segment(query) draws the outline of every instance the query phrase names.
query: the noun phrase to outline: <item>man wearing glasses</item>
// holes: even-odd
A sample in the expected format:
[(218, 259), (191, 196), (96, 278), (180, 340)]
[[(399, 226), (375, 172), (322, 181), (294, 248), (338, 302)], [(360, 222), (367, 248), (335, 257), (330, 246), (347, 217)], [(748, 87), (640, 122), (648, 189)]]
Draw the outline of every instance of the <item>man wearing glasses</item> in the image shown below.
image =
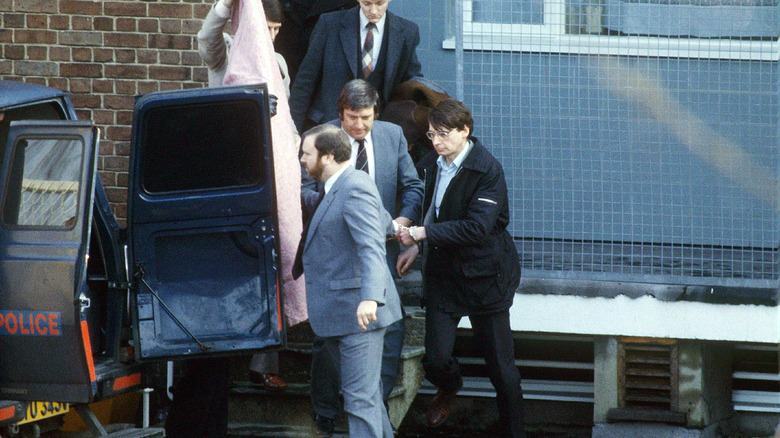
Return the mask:
[(474, 333), (474, 342), (480, 346), (497, 396), (500, 436), (523, 437), (523, 402), (519, 373), (514, 361), (514, 345), (508, 313), (520, 280), (520, 267), (517, 252), (512, 239), (506, 229), (509, 219), (507, 187), (502, 166), (472, 134), (473, 120), (470, 112), (459, 100), (447, 99), (438, 104), (430, 114), (428, 135), (439, 157), (434, 164), (425, 169), (425, 195), (423, 203), (424, 226), (401, 228), (400, 242), (411, 247), (399, 256), (396, 268), (400, 276), (405, 274), (423, 247), (424, 304), (426, 308), (425, 377), (439, 388), (428, 411), (427, 424), (434, 428), (444, 423), (449, 413), (451, 402), (463, 384), (457, 359), (452, 356), (458, 322), (464, 315), (469, 317)]

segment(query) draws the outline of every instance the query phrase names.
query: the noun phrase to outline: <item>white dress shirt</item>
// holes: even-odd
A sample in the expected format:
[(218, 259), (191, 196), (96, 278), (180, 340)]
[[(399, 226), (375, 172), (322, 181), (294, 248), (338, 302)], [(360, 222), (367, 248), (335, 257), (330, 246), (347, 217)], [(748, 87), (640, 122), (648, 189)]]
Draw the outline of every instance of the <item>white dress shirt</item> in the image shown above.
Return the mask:
[[(375, 181), (375, 166), (373, 146), (371, 133), (369, 133), (364, 140), (364, 145), (366, 150), (368, 175)], [(347, 134), (348, 137), (352, 146), (350, 158), (350, 166), (355, 167), (359, 145), (358, 140), (356, 140)]]

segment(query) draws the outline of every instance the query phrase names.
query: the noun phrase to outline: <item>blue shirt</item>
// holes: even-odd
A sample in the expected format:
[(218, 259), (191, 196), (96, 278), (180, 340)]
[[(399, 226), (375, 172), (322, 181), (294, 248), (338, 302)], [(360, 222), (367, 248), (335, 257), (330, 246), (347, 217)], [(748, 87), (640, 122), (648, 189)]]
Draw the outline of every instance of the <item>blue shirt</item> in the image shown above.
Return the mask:
[(473, 142), (469, 139), (466, 148), (448, 165), (445, 158), (441, 156), (438, 157), (437, 164), (439, 170), (436, 184), (434, 192), (434, 201), (436, 216), (438, 217), (441, 204), (444, 195), (451, 181), (457, 174), (463, 162), (473, 147)]

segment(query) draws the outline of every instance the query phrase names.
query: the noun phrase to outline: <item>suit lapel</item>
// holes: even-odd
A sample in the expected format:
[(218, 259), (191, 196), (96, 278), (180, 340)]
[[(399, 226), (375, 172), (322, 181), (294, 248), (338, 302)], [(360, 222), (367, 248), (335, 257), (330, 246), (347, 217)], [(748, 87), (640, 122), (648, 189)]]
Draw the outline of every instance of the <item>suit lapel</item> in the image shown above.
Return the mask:
[(358, 14), (359, 8), (355, 8), (355, 11), (350, 10), (344, 17), (341, 23), (341, 27), (339, 31), (339, 35), (341, 42), (343, 51), (354, 77), (357, 78), (357, 66), (359, 41), (359, 21)]
[(324, 216), (333, 202), (340, 188), (344, 185), (349, 174), (355, 170), (354, 168), (348, 167), (339, 177), (331, 188), (321, 201), (312, 218), (304, 247), (304, 251), (306, 251)]
[(401, 23), (395, 19), (394, 15), (387, 11), (386, 16), (387, 33), (383, 38), (388, 38), (387, 43), (387, 50), (383, 89), (386, 100), (393, 88), (393, 78), (395, 77), (402, 48), (404, 41), (403, 29), (400, 25)]

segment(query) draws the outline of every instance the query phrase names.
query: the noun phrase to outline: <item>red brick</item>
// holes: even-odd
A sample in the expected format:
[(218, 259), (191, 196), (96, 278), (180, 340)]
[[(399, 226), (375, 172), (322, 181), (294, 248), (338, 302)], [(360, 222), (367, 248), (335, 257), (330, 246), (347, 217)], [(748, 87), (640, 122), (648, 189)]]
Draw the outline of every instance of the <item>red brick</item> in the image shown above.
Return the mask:
[(17, 0), (14, 5), (17, 12), (24, 12), (53, 13), (58, 13), (57, 3), (56, 1), (46, 0), (29, 0), (19, 1)]
[(189, 20), (182, 20), (182, 33), (190, 35), (196, 35), (201, 28), (202, 24), (202, 20), (193, 19)]
[(127, 111), (123, 111), (119, 110), (121, 111), (116, 111), (116, 122), (117, 124), (130, 126), (132, 123), (133, 111), (125, 110)]
[(194, 82), (187, 82), (183, 84), (183, 89), (193, 89), (202, 88), (206, 85), (205, 84)]
[(195, 5), (194, 8), (194, 12), (193, 17), (205, 18), (208, 13), (210, 10), (214, 2), (206, 2), (205, 4)]
[(138, 20), (138, 30), (141, 32), (159, 32), (159, 19), (148, 19), (144, 18)]
[(76, 46), (82, 46), (99, 47), (103, 45), (102, 33), (98, 32), (81, 30), (79, 31), (63, 31), (57, 33), (61, 45)]
[(204, 83), (208, 83), (208, 73), (207, 69), (205, 67), (201, 68), (193, 68), (193, 80), (196, 81)]
[(111, 49), (107, 49), (97, 48), (93, 50), (93, 57), (95, 62), (109, 62), (114, 60), (114, 51)]
[(95, 109), (101, 107), (100, 97), (92, 94), (73, 94), (70, 96), (73, 104), (76, 108), (83, 109), (88, 108)]
[[(94, 1), (63, 0), (62, 0), (59, 1), (60, 13), (65, 14), (77, 14), (95, 16), (101, 14), (101, 8), (102, 2)], [(50, 3), (57, 3), (53, 1)]]
[(183, 67), (164, 66), (160, 67), (156, 66), (149, 66), (149, 77), (153, 79), (162, 80), (189, 80), (191, 76), (191, 68)]
[(69, 90), (73, 93), (88, 93), (92, 91), (91, 86), (91, 82), (89, 79), (75, 78), (69, 80)]
[(134, 97), (126, 95), (106, 95), (104, 99), (104, 109), (130, 109), (134, 108)]
[(192, 66), (196, 66), (200, 67), (202, 64), (202, 60), (197, 52), (189, 51), (181, 53), (182, 61), (181, 60), (182, 65)]
[(50, 15), (49, 18), (49, 28), (53, 30), (65, 30), (70, 28), (70, 16), (64, 15)]
[(47, 60), (48, 56), (47, 55), (48, 50), (47, 47), (41, 46), (27, 46), (27, 60)]
[[(100, 179), (104, 186), (116, 186), (117, 184), (116, 172), (100, 172), (99, 175)], [(101, 142), (101, 150), (103, 145)]]
[(164, 19), (160, 21), (160, 32), (168, 34), (177, 34), (181, 33), (182, 27), (181, 20)]
[(174, 82), (160, 82), (160, 90), (163, 91), (167, 91), (178, 90), (182, 89), (182, 82), (178, 81)]
[(136, 81), (116, 81), (115, 83), (116, 93), (124, 95), (136, 95)]
[(94, 17), (93, 22), (94, 30), (101, 31), (111, 31), (115, 30), (114, 27), (114, 19), (107, 17)]
[(48, 28), (47, 15), (29, 14), (26, 17), (26, 28), (34, 28), (43, 29)]
[(116, 176), (117, 185), (127, 187), (128, 185), (128, 174), (126, 173), (117, 173)]
[(137, 28), (137, 20), (134, 18), (116, 18), (116, 30), (124, 32), (135, 32)]
[[(6, 62), (0, 62), (0, 74), (7, 74), (11, 73), (12, 69), (12, 63)], [(4, 79), (6, 78), (4, 78), (0, 76), (0, 78)]]
[[(108, 156), (110, 157), (105, 157), (104, 164), (104, 169), (107, 170), (123, 171), (127, 171), (128, 167), (129, 161), (128, 157), (112, 157)], [(129, 140), (129, 134), (130, 128), (121, 128), (124, 129), (118, 132), (128, 134), (127, 140)], [(111, 139), (111, 127), (109, 127), (107, 131), (107, 138)], [(124, 195), (126, 200), (126, 191), (123, 190)]]
[(36, 84), (41, 85), (46, 85), (46, 78), (42, 77), (24, 77), (24, 82)]
[(160, 64), (173, 65), (179, 65), (181, 62), (180, 51), (161, 51), (159, 55), (159, 60)]
[(71, 49), (67, 47), (54, 46), (49, 48), (49, 59), (53, 61), (71, 61)]
[(92, 77), (94, 78), (103, 76), (102, 65), (98, 64), (78, 63), (64, 63), (60, 65), (60, 75), (67, 77)]
[(193, 48), (192, 37), (180, 35), (150, 34), (149, 47), (164, 49), (170, 49), (189, 50)]
[(159, 91), (159, 86), (158, 82), (154, 81), (138, 81), (138, 94), (145, 94), (157, 91)]
[(191, 5), (177, 4), (149, 4), (148, 16), (153, 17), (178, 18), (187, 19), (193, 17), (193, 9)]
[(115, 62), (122, 64), (135, 63), (135, 51), (132, 49), (116, 49), (115, 52), (115, 56), (114, 58)]
[(126, 227), (127, 209), (127, 203), (120, 203), (118, 204), (111, 204), (115, 216), (120, 227)]
[(18, 60), (24, 59), (25, 55), (25, 51), (24, 46), (18, 45), (9, 45), (5, 47), (4, 54), (5, 59), (20, 59)]
[[(114, 111), (106, 110), (94, 110), (93, 113), (93, 121), (97, 124), (109, 125), (114, 123)], [(112, 145), (111, 148), (108, 152), (110, 152), (114, 149)], [(101, 145), (101, 149), (104, 147)], [(105, 153), (101, 151), (101, 154)]]
[(91, 91), (97, 93), (114, 93), (114, 87), (115, 81), (106, 79), (96, 79), (91, 81), (91, 85), (92, 87)]
[(6, 28), (25, 28), (25, 18), (24, 14), (3, 13), (3, 26)]
[(146, 5), (141, 2), (123, 2), (104, 2), (104, 11), (105, 15), (114, 16), (121, 16), (140, 17), (147, 16)]
[(91, 31), (94, 30), (92, 17), (80, 16), (72, 16), (71, 20), (72, 26), (72, 30), (87, 30)]
[(77, 119), (82, 120), (92, 120), (92, 111), (87, 109), (76, 109), (75, 112), (76, 110)]
[[(114, 202), (121, 202), (127, 200), (127, 189), (123, 188), (118, 188), (106, 187), (106, 194), (109, 201)], [(111, 167), (110, 168), (108, 164), (104, 164), (104, 168), (107, 170), (121, 170), (119, 169), (115, 169)], [(113, 157), (105, 157), (105, 161), (109, 161), (109, 158), (115, 158)], [(128, 167), (126, 165), (125, 169)]]
[(0, 29), (0, 43), (8, 43), (12, 42), (13, 33), (12, 30), (8, 29)]
[(147, 67), (136, 65), (105, 65), (105, 76), (109, 78), (136, 79), (147, 79)]
[(63, 78), (55, 77), (51, 77), (47, 78), (47, 85), (50, 87), (65, 91), (69, 91), (68, 87), (67, 80)]
[(26, 44), (34, 43), (41, 44), (55, 44), (57, 41), (57, 36), (56, 32), (43, 30), (34, 30), (16, 29), (14, 32), (14, 42)]
[(92, 49), (83, 47), (77, 47), (72, 49), (72, 53), (73, 61), (89, 62), (92, 61)]
[(104, 37), (105, 43), (106, 46), (123, 47), (136, 47), (143, 48), (147, 46), (147, 39), (146, 35), (142, 34), (114, 33), (106, 33)]
[(9, 11), (13, 9), (13, 0), (0, 0), (0, 11)]
[(147, 64), (156, 64), (158, 61), (158, 55), (159, 51), (156, 50), (140, 49), (137, 52), (137, 57), (138, 63)]

